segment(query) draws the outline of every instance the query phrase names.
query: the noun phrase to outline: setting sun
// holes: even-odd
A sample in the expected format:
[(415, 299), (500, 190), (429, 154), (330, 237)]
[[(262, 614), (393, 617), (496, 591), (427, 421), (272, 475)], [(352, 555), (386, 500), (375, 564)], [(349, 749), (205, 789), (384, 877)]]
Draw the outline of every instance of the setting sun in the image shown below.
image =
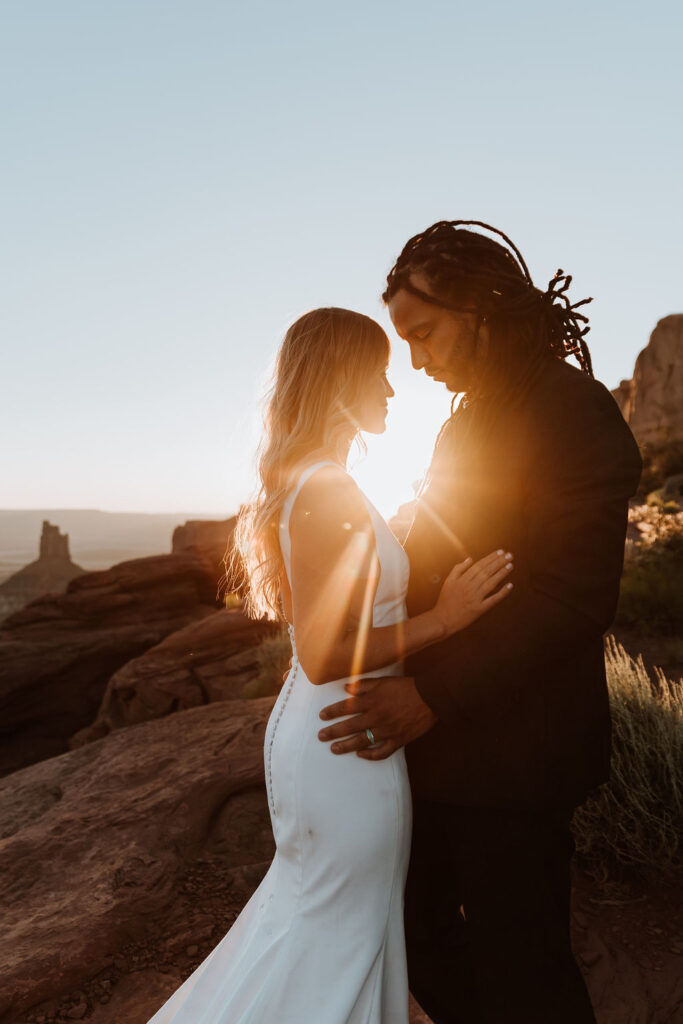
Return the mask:
[(379, 435), (364, 435), (368, 449), (367, 455), (350, 456), (349, 468), (354, 478), (385, 518), (393, 517), (400, 505), (414, 498), (414, 486), (423, 476), (429, 464), (435, 440), (441, 425), (449, 415), (452, 397), (443, 384), (431, 380), (421, 371), (414, 370), (410, 363), (408, 346), (389, 328), (388, 332), (392, 343), (392, 355), (388, 373), (389, 380), (395, 391), (395, 397), (389, 400), (389, 410), (386, 433)]

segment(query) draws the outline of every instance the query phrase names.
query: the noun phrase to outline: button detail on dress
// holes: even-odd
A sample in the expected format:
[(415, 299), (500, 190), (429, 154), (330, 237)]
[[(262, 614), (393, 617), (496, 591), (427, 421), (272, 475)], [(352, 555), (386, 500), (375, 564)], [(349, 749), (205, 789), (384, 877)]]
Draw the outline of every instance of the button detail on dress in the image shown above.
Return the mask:
[(299, 666), (293, 626), (288, 623), (287, 627), (292, 649), (293, 660), (286, 686), (281, 689), (279, 698), (280, 706), (271, 730), (265, 754), (265, 779), (269, 804), (273, 821), (276, 817), (276, 813), (271, 770), (273, 744), (278, 725), (292, 692)]

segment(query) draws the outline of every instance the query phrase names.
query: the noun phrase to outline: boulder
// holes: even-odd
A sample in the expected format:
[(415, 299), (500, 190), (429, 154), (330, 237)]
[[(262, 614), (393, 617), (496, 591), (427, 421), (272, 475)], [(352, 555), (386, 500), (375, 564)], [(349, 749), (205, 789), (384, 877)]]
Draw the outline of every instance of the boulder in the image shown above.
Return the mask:
[[(132, 970), (165, 971), (171, 980), (187, 975), (223, 935), (260, 880), (274, 851), (263, 778), (263, 737), (272, 701), (220, 702), (117, 731), (99, 741), (25, 768), (0, 781), (0, 900), (4, 909), (0, 938), (3, 984), (0, 989), (0, 1021), (16, 1024), (30, 1007), (43, 1004), (37, 1014), (78, 1018), (108, 1000), (108, 993)], [(138, 1007), (139, 1016), (129, 1018), (143, 1024), (154, 1010)], [(159, 1006), (165, 997), (158, 983), (155, 990)]]
[(84, 574), (71, 581), (64, 594), (42, 596), (0, 623), (0, 775), (67, 750), (67, 737), (94, 720), (109, 679), (116, 670), (175, 631), (216, 611), (216, 577), (206, 564), (192, 554), (156, 556), (124, 562), (108, 570)]
[(633, 378), (622, 382), (612, 393), (617, 401), (628, 424), (640, 444), (656, 445), (683, 440), (683, 313), (665, 317), (657, 323), (646, 348), (641, 351), (636, 361)]
[(262, 644), (265, 638), (278, 638), (281, 630), (273, 622), (251, 620), (236, 610), (222, 610), (173, 633), (158, 644), (125, 664), (110, 678), (95, 722), (73, 735), (68, 744), (72, 749), (122, 727), (215, 701), (236, 699), (245, 696), (245, 687), (259, 678), (263, 671)]

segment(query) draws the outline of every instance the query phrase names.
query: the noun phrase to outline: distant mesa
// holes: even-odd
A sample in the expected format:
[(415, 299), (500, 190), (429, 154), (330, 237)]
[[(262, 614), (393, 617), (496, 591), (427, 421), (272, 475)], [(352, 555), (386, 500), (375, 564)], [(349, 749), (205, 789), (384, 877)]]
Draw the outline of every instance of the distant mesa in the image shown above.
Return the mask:
[(683, 314), (672, 314), (660, 320), (651, 335), (648, 345), (638, 354), (632, 379), (623, 381), (612, 393), (640, 445), (659, 445), (674, 442), (683, 442)]
[(38, 558), (0, 584), (0, 618), (23, 607), (36, 598), (49, 593), (63, 593), (71, 580), (84, 574), (85, 570), (71, 560), (68, 534), (61, 534), (59, 527), (43, 519)]
[[(215, 614), (223, 603), (217, 599), (220, 579), (225, 573), (223, 559), (235, 520), (192, 523), (174, 539), (174, 552), (121, 562), (110, 569), (84, 573), (70, 562), (65, 542), (55, 527), (46, 526), (58, 535), (57, 548), (77, 572), (61, 594), (52, 592), (39, 596), (0, 622), (0, 776), (67, 750), (69, 738), (94, 722), (110, 679), (125, 665), (157, 646), (168, 636)], [(241, 681), (235, 676), (248, 670), (249, 665), (223, 664), (229, 660), (226, 639), (211, 632), (212, 644), (195, 677), (193, 665), (186, 671), (186, 691), (206, 691), (208, 701), (219, 686), (231, 697)], [(162, 685), (174, 685), (167, 670)], [(158, 667), (168, 669), (162, 650)], [(187, 705), (192, 698), (180, 692)], [(205, 679), (214, 667), (212, 681)]]
[(236, 522), (236, 516), (225, 520), (191, 520), (175, 528), (172, 537), (172, 554), (191, 554), (207, 562), (218, 570), (224, 570), (226, 554), (231, 550)]

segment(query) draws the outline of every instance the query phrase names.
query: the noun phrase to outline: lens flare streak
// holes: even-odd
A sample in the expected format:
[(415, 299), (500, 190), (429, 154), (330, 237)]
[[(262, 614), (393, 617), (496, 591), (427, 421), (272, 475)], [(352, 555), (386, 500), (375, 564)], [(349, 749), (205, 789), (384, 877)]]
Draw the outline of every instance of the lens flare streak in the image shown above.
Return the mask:
[(351, 666), (351, 677), (355, 679), (362, 675), (368, 636), (369, 631), (372, 627), (373, 602), (379, 578), (379, 562), (376, 552), (373, 552), (370, 568), (364, 591), (362, 608)]

